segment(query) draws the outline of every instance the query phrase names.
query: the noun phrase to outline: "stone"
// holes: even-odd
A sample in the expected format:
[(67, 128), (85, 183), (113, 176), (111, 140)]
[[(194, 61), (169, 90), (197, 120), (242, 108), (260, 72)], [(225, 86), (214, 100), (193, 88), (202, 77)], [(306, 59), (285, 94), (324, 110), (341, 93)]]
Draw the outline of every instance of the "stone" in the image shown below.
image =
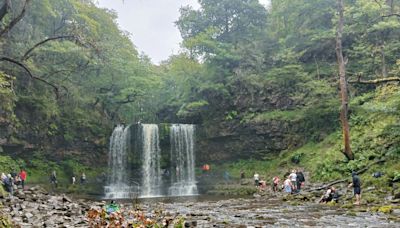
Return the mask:
[(63, 194), (62, 201), (65, 202), (72, 203), (72, 200), (68, 197), (64, 195)]

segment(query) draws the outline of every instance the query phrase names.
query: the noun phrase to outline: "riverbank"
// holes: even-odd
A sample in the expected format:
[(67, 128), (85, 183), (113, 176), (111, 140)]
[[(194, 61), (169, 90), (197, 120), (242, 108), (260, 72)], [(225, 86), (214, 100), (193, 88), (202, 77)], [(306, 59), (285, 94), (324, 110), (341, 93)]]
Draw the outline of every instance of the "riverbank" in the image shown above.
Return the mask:
[(354, 206), (348, 200), (338, 204), (317, 204), (314, 200), (318, 197), (317, 193), (304, 192), (296, 195), (287, 195), (280, 193), (265, 192), (261, 194), (255, 194), (247, 198), (205, 197), (182, 197), (178, 200), (146, 199), (126, 200), (117, 202), (121, 208), (121, 213), (111, 219), (105, 219), (102, 209), (106, 203), (105, 201), (94, 201), (72, 197), (61, 194), (50, 194), (42, 188), (36, 186), (23, 191), (18, 191), (12, 199), (7, 196), (0, 199), (1, 205), (1, 223), (6, 227), (89, 227), (95, 224), (104, 224), (121, 221), (125, 224), (154, 224), (174, 226), (174, 225), (207, 227), (211, 226), (228, 227), (259, 226), (289, 226), (295, 224), (302, 226), (343, 226), (394, 227), (400, 225), (400, 207), (398, 202), (367, 203), (360, 206)]

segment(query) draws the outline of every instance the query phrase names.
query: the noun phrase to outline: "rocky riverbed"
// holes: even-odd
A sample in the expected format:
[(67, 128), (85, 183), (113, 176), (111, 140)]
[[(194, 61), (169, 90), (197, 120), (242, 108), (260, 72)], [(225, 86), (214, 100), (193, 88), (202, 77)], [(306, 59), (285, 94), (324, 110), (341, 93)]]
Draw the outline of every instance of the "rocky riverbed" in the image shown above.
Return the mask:
[[(255, 197), (217, 200), (218, 198), (197, 197), (170, 199), (132, 200), (119, 202), (125, 223), (138, 224), (138, 220), (158, 222), (162, 225), (166, 221), (180, 222), (186, 227), (273, 227), (280, 226), (287, 227), (296, 225), (302, 227), (315, 226), (320, 227), (324, 226), (331, 227), (400, 227), (400, 208), (396, 205), (389, 205), (386, 211), (367, 206), (352, 206), (344, 207), (328, 205), (320, 205), (306, 199), (306, 194), (288, 198), (278, 195), (268, 194), (264, 196), (255, 195)], [(99, 211), (105, 205), (106, 201), (95, 201), (71, 198), (64, 195), (53, 195), (39, 187), (32, 187), (24, 191), (17, 192), (13, 198), (5, 197), (0, 200), (2, 205), (0, 210), (4, 217), (8, 217), (15, 227), (90, 227), (90, 221), (88, 214), (91, 208)]]

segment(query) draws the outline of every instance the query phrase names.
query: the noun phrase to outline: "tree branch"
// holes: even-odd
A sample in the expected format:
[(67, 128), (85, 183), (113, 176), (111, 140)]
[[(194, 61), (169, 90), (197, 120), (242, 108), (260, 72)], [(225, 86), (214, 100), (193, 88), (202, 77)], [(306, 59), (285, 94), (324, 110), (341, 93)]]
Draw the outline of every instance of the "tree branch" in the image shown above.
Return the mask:
[(0, 10), (0, 21), (6, 16), (10, 9), (11, 1), (12, 0), (5, 0), (4, 4), (3, 5)]
[(135, 102), (135, 99), (134, 98), (141, 96), (139, 93), (132, 93), (134, 94), (130, 94), (126, 96), (126, 100), (121, 101), (117, 101), (114, 103), (119, 104), (121, 104), (119, 105), (130, 103)]
[(391, 13), (393, 14), (383, 15), (382, 18), (388, 17), (392, 17), (395, 16), (400, 18), (400, 14), (398, 13)]
[(31, 0), (25, 0), (25, 2), (21, 11), (19, 15), (12, 20), (8, 25), (4, 27), (4, 29), (0, 31), (0, 38), (2, 37), (12, 29), (24, 16), (25, 15), (27, 6)]
[(379, 79), (369, 80), (361, 80), (361, 76), (360, 78), (359, 76), (357, 80), (352, 80), (348, 81), (348, 83), (353, 84), (378, 84), (390, 82), (396, 81), (400, 81), (400, 78), (398, 77), (392, 77)]
[[(12, 63), (24, 69), (32, 79), (37, 80), (52, 87), (56, 95), (57, 100), (59, 97), (59, 88), (55, 85), (41, 78), (34, 76), (31, 72), (27, 66), (20, 62), (16, 60), (6, 57), (0, 57), (0, 62), (4, 61)], [(66, 89), (65, 86), (64, 89)]]
[(76, 36), (72, 35), (62, 35), (64, 36), (59, 36), (48, 38), (36, 44), (26, 52), (23, 56), (21, 60), (24, 61), (28, 59), (30, 57), (29, 54), (37, 48), (42, 45), (48, 42), (56, 40), (65, 39), (72, 39), (76, 41), (79, 40)]
[[(348, 182), (349, 178), (343, 178), (345, 179), (341, 179), (333, 181), (329, 183), (323, 185), (319, 187), (313, 188), (307, 191), (313, 192), (311, 191), (316, 191), (320, 190), (325, 189), (336, 184), (347, 182)], [(382, 163), (386, 161), (386, 159), (384, 158), (382, 158), (378, 160), (369, 164), (363, 168), (357, 171), (356, 172), (357, 175), (361, 174), (365, 172), (371, 167), (376, 164)]]

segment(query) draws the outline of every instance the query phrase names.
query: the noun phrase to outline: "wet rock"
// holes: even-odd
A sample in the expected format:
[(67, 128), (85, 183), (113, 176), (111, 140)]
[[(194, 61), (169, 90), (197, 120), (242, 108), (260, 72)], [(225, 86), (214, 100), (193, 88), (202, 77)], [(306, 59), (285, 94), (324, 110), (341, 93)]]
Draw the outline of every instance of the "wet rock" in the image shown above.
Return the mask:
[(62, 201), (65, 202), (72, 203), (72, 200), (68, 197), (65, 195), (62, 196)]

